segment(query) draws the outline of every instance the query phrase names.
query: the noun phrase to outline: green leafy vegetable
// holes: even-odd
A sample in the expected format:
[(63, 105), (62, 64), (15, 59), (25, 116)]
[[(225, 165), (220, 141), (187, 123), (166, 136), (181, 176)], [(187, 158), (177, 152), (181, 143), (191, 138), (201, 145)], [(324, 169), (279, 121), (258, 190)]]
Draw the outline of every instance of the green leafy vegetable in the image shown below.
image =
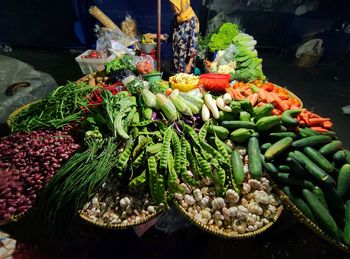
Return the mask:
[(215, 33), (211, 36), (210, 41), (208, 45), (210, 50), (214, 52), (214, 51), (223, 50), (227, 48), (232, 42), (233, 44), (233, 39), (238, 35), (239, 31), (238, 25), (236, 24), (228, 23), (224, 23), (220, 28), (218, 32), (219, 33)]

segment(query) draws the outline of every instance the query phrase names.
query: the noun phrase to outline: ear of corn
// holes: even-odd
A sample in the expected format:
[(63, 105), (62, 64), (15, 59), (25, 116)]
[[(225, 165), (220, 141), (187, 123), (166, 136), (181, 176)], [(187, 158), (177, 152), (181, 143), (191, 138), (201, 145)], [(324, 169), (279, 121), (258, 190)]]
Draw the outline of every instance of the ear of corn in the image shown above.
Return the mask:
[(163, 95), (161, 94), (157, 94), (156, 97), (157, 106), (159, 107), (168, 120), (173, 121), (177, 119), (178, 117), (178, 113), (174, 104), (167, 98)]
[(191, 116), (191, 117), (193, 116), (192, 112), (188, 106), (187, 106), (185, 102), (181, 101), (183, 100), (178, 97), (180, 96), (175, 95), (175, 97), (171, 95), (169, 97), (171, 101), (175, 106), (178, 110), (180, 112), (185, 115)]
[(143, 89), (141, 92), (141, 94), (146, 105), (151, 108), (156, 108), (157, 106), (156, 96), (150, 91), (146, 89)]

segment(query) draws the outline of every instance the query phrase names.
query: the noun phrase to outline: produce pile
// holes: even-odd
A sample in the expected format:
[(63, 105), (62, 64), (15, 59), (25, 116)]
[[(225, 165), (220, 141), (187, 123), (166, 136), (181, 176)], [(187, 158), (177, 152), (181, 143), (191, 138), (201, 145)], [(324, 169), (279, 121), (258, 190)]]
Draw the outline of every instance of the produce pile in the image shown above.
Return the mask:
[(219, 73), (230, 74), (233, 79), (242, 81), (265, 80), (266, 78), (262, 70), (262, 59), (258, 58), (258, 53), (255, 47), (257, 41), (251, 36), (239, 30), (238, 24), (224, 23), (219, 29), (217, 33), (210, 34), (205, 37), (208, 38), (201, 41), (201, 52), (206, 51), (217, 52), (216, 58), (212, 61), (206, 60), (206, 66), (208, 71), (212, 73)]
[[(223, 45), (236, 44), (233, 54), (238, 70), (230, 76), (203, 75), (199, 77), (179, 73), (169, 79), (170, 84), (161, 81), (149, 83), (143, 80), (144, 69), (137, 68), (137, 58), (126, 55), (118, 58), (106, 66), (106, 70), (92, 75), (96, 84), (90, 85), (91, 77), (76, 83), (69, 83), (56, 89), (47, 97), (23, 109), (10, 119), (12, 134), (0, 140), (0, 173), (9, 180), (0, 184), (0, 218), (6, 219), (25, 211), (37, 201), (37, 211), (48, 224), (59, 226), (66, 224), (79, 215), (85, 220), (106, 228), (121, 228), (140, 224), (175, 205), (187, 218), (211, 232), (225, 236), (256, 235), (273, 224), (280, 214), (284, 195), (309, 219), (336, 243), (350, 246), (350, 152), (342, 147), (341, 142), (333, 131), (330, 118), (324, 118), (302, 107), (302, 101), (289, 91), (263, 79), (261, 72), (261, 62), (254, 53), (253, 39), (239, 31), (236, 26), (225, 25), (217, 33), (235, 34), (231, 40), (224, 39)], [(212, 47), (218, 46), (218, 36), (213, 36)], [(235, 76), (243, 81), (231, 81)]]
[(14, 215), (26, 212), (34, 203), (38, 193), (53, 176), (55, 172), (80, 146), (76, 141), (71, 134), (71, 128), (67, 126), (60, 130), (42, 130), (32, 131), (28, 133), (16, 133), (0, 139), (0, 171), (2, 186), (0, 196), (0, 219), (7, 219)]

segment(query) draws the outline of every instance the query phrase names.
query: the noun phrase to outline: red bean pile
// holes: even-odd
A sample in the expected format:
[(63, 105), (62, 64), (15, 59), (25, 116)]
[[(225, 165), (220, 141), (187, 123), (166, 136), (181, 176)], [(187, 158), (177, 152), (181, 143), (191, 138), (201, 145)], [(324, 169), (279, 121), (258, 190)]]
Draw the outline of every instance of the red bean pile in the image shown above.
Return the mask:
[(80, 148), (70, 133), (70, 128), (66, 127), (61, 130), (39, 130), (28, 133), (18, 133), (10, 135), (0, 139), (0, 219), (7, 219), (14, 215), (27, 211), (35, 201), (38, 193), (51, 178), (63, 162), (69, 158), (73, 152)]

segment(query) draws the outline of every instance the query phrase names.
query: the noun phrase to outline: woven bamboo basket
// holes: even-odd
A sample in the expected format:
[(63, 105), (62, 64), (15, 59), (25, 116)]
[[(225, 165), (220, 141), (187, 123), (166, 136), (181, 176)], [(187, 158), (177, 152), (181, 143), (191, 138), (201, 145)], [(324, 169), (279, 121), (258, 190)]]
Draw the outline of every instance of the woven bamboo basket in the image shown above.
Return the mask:
[(145, 223), (153, 219), (158, 216), (163, 212), (162, 210), (158, 210), (158, 211), (132, 224), (114, 224), (98, 223), (90, 219), (87, 214), (81, 211), (79, 214), (80, 218), (85, 222), (94, 226), (101, 228), (113, 230), (121, 230), (126, 229), (140, 225)]
[(283, 204), (298, 220), (299, 221), (320, 237), (325, 240), (329, 243), (348, 253), (350, 253), (350, 247), (349, 247), (342, 243), (338, 242), (333, 238), (331, 237), (322, 230), (314, 223), (305, 216), (291, 201), (285, 193), (281, 190), (277, 190), (279, 197), (280, 197)]
[(262, 233), (271, 227), (277, 220), (280, 216), (282, 212), (283, 208), (283, 205), (280, 205), (277, 209), (276, 215), (271, 220), (271, 222), (259, 229), (255, 231), (242, 234), (240, 234), (234, 231), (229, 232), (205, 225), (204, 225), (197, 220), (193, 218), (190, 214), (186, 212), (183, 208), (178, 202), (174, 200), (173, 202), (175, 206), (181, 214), (195, 225), (201, 229), (214, 235), (225, 238), (232, 239), (244, 239), (254, 237)]

